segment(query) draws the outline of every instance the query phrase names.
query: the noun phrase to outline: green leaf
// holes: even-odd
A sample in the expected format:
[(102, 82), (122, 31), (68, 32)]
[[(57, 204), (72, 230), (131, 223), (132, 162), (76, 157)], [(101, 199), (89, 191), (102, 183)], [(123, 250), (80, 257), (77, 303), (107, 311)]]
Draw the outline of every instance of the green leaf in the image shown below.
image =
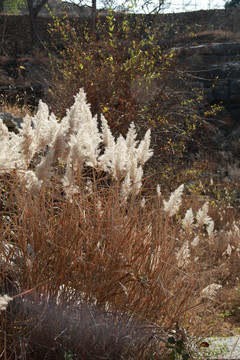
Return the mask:
[(184, 344), (182, 340), (178, 340), (176, 343), (176, 345), (180, 348), (184, 348)]
[(176, 358), (175, 352), (172, 352), (168, 357), (169, 360), (175, 360)]
[(183, 350), (182, 348), (178, 348), (177, 346), (176, 351), (177, 353), (181, 355)]
[(176, 342), (174, 337), (169, 337), (168, 339), (168, 343), (171, 344), (175, 344)]

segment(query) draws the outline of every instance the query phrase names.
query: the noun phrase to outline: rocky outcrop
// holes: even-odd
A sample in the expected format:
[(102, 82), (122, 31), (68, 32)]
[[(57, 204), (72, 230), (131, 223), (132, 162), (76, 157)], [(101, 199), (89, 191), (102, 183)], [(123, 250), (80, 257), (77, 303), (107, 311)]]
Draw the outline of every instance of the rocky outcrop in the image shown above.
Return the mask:
[(237, 129), (240, 125), (240, 40), (236, 41), (223, 43), (214, 43), (206, 44), (179, 49), (175, 49), (178, 53), (181, 67), (186, 69), (192, 76), (192, 77), (196, 82), (197, 86), (203, 88), (207, 99), (208, 103), (213, 104), (219, 104), (223, 105), (230, 115), (233, 127)]

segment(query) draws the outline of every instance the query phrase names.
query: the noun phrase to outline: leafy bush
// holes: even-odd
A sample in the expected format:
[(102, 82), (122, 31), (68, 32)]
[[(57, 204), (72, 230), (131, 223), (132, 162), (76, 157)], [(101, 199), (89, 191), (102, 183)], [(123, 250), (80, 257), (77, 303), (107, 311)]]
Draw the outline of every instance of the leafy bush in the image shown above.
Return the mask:
[(193, 90), (191, 84), (186, 81), (185, 76), (176, 66), (177, 60), (173, 52), (162, 51), (160, 39), (163, 35), (161, 34), (154, 16), (144, 17), (133, 15), (119, 15), (110, 11), (107, 17), (99, 17), (93, 33), (91, 24), (70, 20), (66, 16), (64, 20), (55, 19), (55, 23), (50, 30), (56, 47), (52, 62), (55, 73), (52, 95), (52, 109), (61, 116), (71, 104), (71, 96), (65, 97), (66, 93), (75, 95), (79, 87), (84, 88), (93, 114), (104, 114), (114, 134), (121, 133), (125, 134), (130, 123), (134, 120), (139, 134), (151, 126), (154, 150), (154, 156), (150, 173), (157, 172), (163, 183), (165, 175), (169, 183), (175, 166), (183, 167), (184, 161), (188, 160), (187, 151), (190, 145), (196, 147), (196, 130), (200, 122), (198, 114), (197, 105), (201, 98), (200, 94)]

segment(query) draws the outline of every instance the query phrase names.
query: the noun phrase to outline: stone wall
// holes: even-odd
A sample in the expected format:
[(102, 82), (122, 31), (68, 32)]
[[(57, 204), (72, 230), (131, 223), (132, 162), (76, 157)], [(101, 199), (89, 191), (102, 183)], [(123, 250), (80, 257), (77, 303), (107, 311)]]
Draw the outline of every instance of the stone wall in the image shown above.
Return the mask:
[[(192, 12), (173, 14), (162, 14), (145, 17), (152, 20), (154, 24), (160, 27), (159, 37), (163, 33), (171, 36), (175, 34), (178, 36), (182, 34), (188, 34), (191, 32), (195, 32), (195, 33), (208, 30), (220, 30), (232, 32), (236, 35), (239, 31), (239, 38), (240, 36), (240, 8), (232, 8), (224, 10), (205, 10)], [(4, 51), (8, 53), (17, 54), (24, 52), (29, 47), (30, 49), (30, 42), (29, 19), (27, 15), (18, 16), (10, 15), (0, 15), (0, 54)], [(41, 15), (38, 19), (39, 36), (42, 42), (50, 46), (49, 36), (48, 31), (49, 23), (51, 23), (51, 18), (41, 17)], [(119, 20), (123, 16), (119, 15)], [(81, 17), (78, 21), (82, 21)]]

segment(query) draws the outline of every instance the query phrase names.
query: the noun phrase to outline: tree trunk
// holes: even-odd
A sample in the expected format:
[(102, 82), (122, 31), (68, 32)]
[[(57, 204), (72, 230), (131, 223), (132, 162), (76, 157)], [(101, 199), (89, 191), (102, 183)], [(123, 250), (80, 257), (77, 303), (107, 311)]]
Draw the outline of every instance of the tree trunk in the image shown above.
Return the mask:
[(0, 12), (4, 12), (4, 5), (3, 0), (0, 0)]
[(29, 15), (30, 25), (31, 43), (32, 47), (36, 47), (38, 43), (38, 39), (37, 24), (37, 17), (34, 13), (34, 9), (29, 10)]
[(93, 34), (95, 32), (96, 22), (96, 11), (97, 9), (96, 4), (96, 0), (92, 0), (92, 30)]
[(37, 17), (39, 13), (42, 8), (48, 1), (49, 0), (41, 0), (39, 4), (35, 7), (34, 8), (33, 1), (34, 0), (27, 0), (27, 2), (29, 14), (30, 25), (31, 41), (32, 46), (35, 47), (38, 45), (38, 40), (39, 40), (38, 36), (37, 25)]
[(96, 0), (92, 0), (92, 10), (93, 14), (96, 14)]

